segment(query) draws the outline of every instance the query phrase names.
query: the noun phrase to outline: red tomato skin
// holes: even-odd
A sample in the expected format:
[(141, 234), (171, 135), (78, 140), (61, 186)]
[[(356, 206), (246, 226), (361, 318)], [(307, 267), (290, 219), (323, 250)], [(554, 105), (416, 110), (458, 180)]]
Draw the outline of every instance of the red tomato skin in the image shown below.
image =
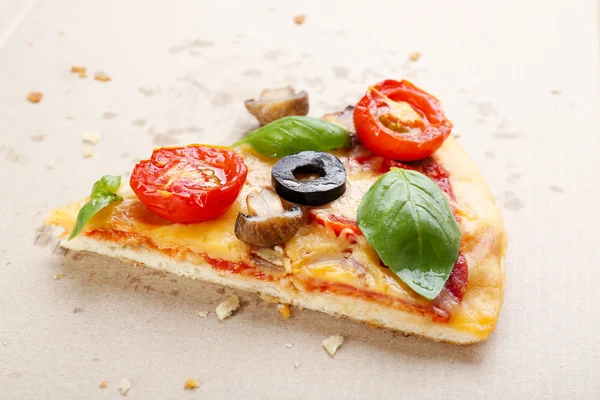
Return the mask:
[(453, 125), (445, 116), (438, 99), (422, 90), (405, 80), (400, 82), (393, 80), (386, 80), (375, 85), (374, 88), (394, 101), (403, 101), (411, 105), (424, 119), (421, 129), (421, 133), (415, 136), (408, 135), (391, 130), (381, 123), (376, 116), (377, 104), (369, 90), (355, 107), (354, 120), (357, 135), (363, 145), (374, 153), (383, 157), (406, 162), (420, 160), (428, 157), (441, 147), (446, 138), (450, 135)]
[[(233, 150), (225, 147), (213, 147), (198, 145), (191, 145), (182, 147), (169, 147), (155, 149), (150, 159), (141, 161), (135, 166), (130, 179), (130, 185), (134, 192), (146, 207), (161, 217), (172, 222), (181, 223), (196, 223), (215, 219), (227, 211), (235, 201), (245, 182), (247, 174), (247, 168), (241, 156)], [(178, 179), (170, 186), (168, 190), (164, 190), (169, 171), (181, 163), (185, 166), (191, 164), (221, 171), (225, 177), (225, 182), (221, 185), (212, 187), (204, 185), (191, 179)]]

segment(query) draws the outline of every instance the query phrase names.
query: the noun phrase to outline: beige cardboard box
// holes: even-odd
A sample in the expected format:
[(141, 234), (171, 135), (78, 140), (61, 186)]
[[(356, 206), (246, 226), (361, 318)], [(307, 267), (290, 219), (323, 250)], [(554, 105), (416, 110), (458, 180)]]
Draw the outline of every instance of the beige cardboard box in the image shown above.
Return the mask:
[[(372, 1), (368, 2), (196, 1), (0, 1), (0, 399), (45, 399), (118, 398), (122, 378), (131, 383), (127, 396), (132, 399), (220, 398), (287, 399), (371, 398), (376, 399), (591, 399), (600, 397), (600, 349), (598, 292), (600, 273), (598, 183), (599, 161), (597, 12), (595, 2), (534, 1)], [(264, 303), (256, 296), (159, 273), (91, 255), (63, 254), (49, 231), (40, 229), (46, 211), (87, 194), (92, 183), (103, 174), (128, 174), (137, 159), (147, 157), (154, 146), (195, 142), (229, 144), (255, 124), (242, 104), (266, 87), (290, 84), (311, 94), (311, 116), (333, 111), (357, 101), (368, 85), (385, 78), (407, 78), (439, 97), (460, 135), (459, 140), (483, 172), (501, 208), (509, 234), (505, 304), (496, 331), (487, 343), (466, 347), (438, 344), (295, 308), (289, 321), (282, 319), (276, 305)], [(218, 322), (213, 309), (231, 294), (239, 295), (243, 305), (231, 318)], [(346, 339), (333, 359), (321, 347), (322, 340), (337, 333)], [(195, 377), (201, 386), (193, 392), (183, 391), (186, 379)], [(44, 93), (38, 105), (26, 101), (28, 92)], [(70, 72), (72, 66), (86, 66), (87, 79)], [(98, 143), (83, 142), (85, 132), (97, 132)], [(297, 14), (307, 15), (303, 25), (293, 23)], [(409, 61), (409, 53), (422, 52), (419, 61)], [(98, 72), (111, 78), (110, 82), (93, 79)], [(212, 311), (205, 319), (197, 315), (203, 311)]]

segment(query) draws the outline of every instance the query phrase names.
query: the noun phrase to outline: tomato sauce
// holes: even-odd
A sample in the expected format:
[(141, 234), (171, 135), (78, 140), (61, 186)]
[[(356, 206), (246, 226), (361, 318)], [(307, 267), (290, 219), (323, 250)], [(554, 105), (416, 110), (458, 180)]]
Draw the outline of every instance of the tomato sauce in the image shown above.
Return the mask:
[(240, 274), (249, 276), (257, 279), (270, 281), (274, 278), (267, 273), (242, 261), (238, 262), (230, 261), (211, 257), (205, 253), (198, 254), (186, 249), (160, 249), (153, 244), (149, 239), (137, 234), (114, 230), (98, 231), (100, 230), (94, 230), (87, 233), (87, 236), (100, 240), (104, 240), (116, 242), (134, 246), (145, 245), (152, 248), (157, 251), (164, 253), (178, 260), (191, 262), (189, 255), (199, 257), (205, 262), (211, 265), (214, 269), (234, 274)]

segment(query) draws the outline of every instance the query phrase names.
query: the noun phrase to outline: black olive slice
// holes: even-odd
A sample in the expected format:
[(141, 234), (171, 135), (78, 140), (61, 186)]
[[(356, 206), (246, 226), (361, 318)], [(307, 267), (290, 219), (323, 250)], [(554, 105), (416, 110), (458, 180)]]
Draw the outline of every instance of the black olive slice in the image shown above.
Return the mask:
[[(343, 195), (346, 189), (346, 171), (342, 162), (336, 157), (328, 153), (311, 151), (306, 151), (287, 156), (279, 160), (272, 168), (272, 185), (279, 196), (290, 202), (303, 205), (318, 206), (331, 202)], [(315, 179), (302, 179), (310, 176)]]

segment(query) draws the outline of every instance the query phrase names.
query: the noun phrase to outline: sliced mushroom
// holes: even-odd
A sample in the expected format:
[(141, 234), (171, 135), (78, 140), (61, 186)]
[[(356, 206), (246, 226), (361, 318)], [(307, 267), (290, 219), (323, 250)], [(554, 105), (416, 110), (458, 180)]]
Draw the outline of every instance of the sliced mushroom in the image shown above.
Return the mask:
[(260, 193), (248, 195), (246, 200), (248, 208), (249, 215), (239, 213), (236, 221), (235, 230), (236, 237), (241, 240), (249, 244), (261, 247), (269, 247), (281, 244), (292, 238), (296, 233), (305, 220), (302, 211), (298, 205), (286, 210), (283, 206), (281, 201), (275, 192), (270, 188), (265, 188)]
[(308, 114), (309, 106), (308, 94), (304, 91), (295, 94), (294, 89), (289, 86), (284, 88), (266, 89), (261, 93), (259, 100), (252, 99), (245, 101), (245, 106), (250, 113), (255, 116), (261, 125), (265, 125), (278, 119), (288, 116), (304, 116)]

